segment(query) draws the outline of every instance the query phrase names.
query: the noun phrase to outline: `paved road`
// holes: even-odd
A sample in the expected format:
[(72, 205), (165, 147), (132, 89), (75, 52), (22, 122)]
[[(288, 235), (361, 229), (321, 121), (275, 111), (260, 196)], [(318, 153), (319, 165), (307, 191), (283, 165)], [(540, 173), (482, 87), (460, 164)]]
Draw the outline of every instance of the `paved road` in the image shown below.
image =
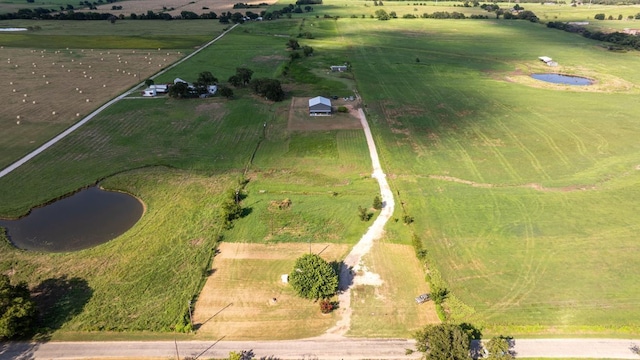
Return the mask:
[[(334, 339), (316, 339), (281, 341), (257, 341), (253, 342), (231, 341), (222, 341), (156, 342), (54, 342), (41, 344), (19, 343), (0, 343), (0, 359), (5, 360), (49, 359), (53, 360), (74, 359), (139, 357), (176, 358), (176, 354), (182, 358), (191, 357), (203, 359), (214, 358), (226, 358), (230, 351), (253, 350), (256, 357), (273, 356), (284, 359), (417, 359), (421, 355), (416, 353), (407, 356), (405, 349), (414, 349), (414, 341), (401, 339), (355, 339), (338, 338)], [(537, 357), (560, 358), (598, 358), (621, 359), (640, 359), (631, 349), (631, 346), (640, 344), (640, 340), (598, 339), (516, 339), (514, 350), (518, 358)]]
[[(0, 171), (0, 178), (4, 177), (49, 148), (88, 122), (101, 112), (110, 106), (126, 97), (145, 83), (143, 82), (133, 87), (124, 93), (111, 100), (97, 109), (75, 124), (42, 145), (30, 153)], [(239, 24), (235, 24), (231, 28), (209, 42), (197, 50), (168, 67), (152, 76), (151, 79), (154, 79), (159, 76), (190, 58), (217, 41), (238, 25)]]

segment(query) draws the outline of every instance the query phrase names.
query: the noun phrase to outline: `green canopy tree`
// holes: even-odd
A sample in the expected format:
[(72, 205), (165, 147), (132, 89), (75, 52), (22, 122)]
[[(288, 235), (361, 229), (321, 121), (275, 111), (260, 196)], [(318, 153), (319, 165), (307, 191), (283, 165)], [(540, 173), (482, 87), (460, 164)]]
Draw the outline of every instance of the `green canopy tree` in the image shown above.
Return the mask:
[(319, 256), (315, 254), (306, 254), (296, 260), (295, 264), (289, 276), (289, 282), (298, 295), (303, 298), (315, 300), (328, 298), (334, 295), (338, 288), (338, 274), (330, 264)]
[(486, 359), (493, 360), (510, 360), (514, 359), (513, 353), (510, 350), (510, 338), (502, 336), (498, 336), (493, 338), (486, 344), (485, 348), (487, 352), (487, 356)]
[(448, 324), (440, 324), (436, 325), (429, 325), (418, 331), (414, 335), (417, 350), (424, 353), (427, 360), (471, 360), (470, 351), (470, 337), (460, 325)]
[(14, 286), (10, 284), (10, 280), (8, 276), (4, 275), (0, 275), (0, 340), (10, 339), (14, 338), (27, 336), (32, 331), (32, 327), (35, 322), (37, 314), (37, 309), (35, 304), (25, 283), (21, 283)]

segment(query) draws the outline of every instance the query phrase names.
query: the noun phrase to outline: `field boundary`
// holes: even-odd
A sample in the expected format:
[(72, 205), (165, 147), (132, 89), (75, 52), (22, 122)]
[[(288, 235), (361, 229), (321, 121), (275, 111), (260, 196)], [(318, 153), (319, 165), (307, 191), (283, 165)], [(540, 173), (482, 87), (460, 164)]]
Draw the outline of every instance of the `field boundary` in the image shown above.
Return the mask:
[[(1, 170), (0, 171), (0, 178), (4, 177), (49, 148), (88, 122), (110, 106), (126, 97), (142, 85), (145, 83), (141, 82), (120, 95), (112, 99), (91, 113), (81, 120), (57, 135), (53, 138), (34, 150), (18, 160)], [(240, 24), (236, 24), (192, 53), (179, 60), (161, 71), (150, 77), (152, 80), (194, 56), (214, 43), (226, 35), (230, 31)]]

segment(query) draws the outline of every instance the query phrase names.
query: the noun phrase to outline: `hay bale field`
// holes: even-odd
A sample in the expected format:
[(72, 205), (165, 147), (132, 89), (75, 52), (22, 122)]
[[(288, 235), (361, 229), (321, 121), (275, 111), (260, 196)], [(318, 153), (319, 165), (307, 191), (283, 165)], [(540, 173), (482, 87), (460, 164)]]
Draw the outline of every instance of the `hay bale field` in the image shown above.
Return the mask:
[(0, 88), (0, 96), (3, 100), (3, 110), (0, 114), (0, 124), (4, 135), (0, 141), (0, 166), (7, 165), (75, 122), (109, 100), (156, 73), (183, 56), (180, 52), (173, 50), (107, 50), (85, 49), (49, 50), (5, 48), (0, 63), (0, 74), (3, 84)]
[[(193, 319), (195, 324), (200, 324), (197, 336), (209, 339), (223, 337), (230, 340), (285, 339), (309, 337), (320, 335), (337, 321), (337, 312), (331, 315), (322, 315), (317, 303), (297, 297), (290, 286), (281, 282), (281, 275), (290, 272), (296, 259), (309, 251), (309, 245), (304, 243), (287, 243), (270, 245), (241, 243), (222, 243), (212, 265), (212, 274), (208, 279), (196, 303)], [(321, 244), (311, 244), (311, 250), (329, 261), (342, 259), (349, 252), (349, 245)]]

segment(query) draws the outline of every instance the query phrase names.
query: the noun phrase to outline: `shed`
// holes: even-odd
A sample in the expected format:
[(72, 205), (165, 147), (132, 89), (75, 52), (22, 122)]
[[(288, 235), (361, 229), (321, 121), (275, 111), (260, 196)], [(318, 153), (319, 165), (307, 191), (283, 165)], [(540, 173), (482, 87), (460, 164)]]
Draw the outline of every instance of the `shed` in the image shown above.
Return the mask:
[(336, 66), (330, 66), (331, 71), (338, 72), (343, 72), (348, 70), (346, 69), (348, 69), (346, 65), (338, 65)]
[(320, 115), (330, 115), (332, 111), (331, 100), (320, 96), (309, 99), (309, 114), (313, 116)]
[(168, 91), (168, 85), (164, 84), (162, 84), (154, 85), (156, 84), (149, 86), (149, 89), (153, 89), (158, 93), (167, 93)]
[(552, 62), (552, 58), (545, 56), (540, 56), (539, 59), (540, 60), (546, 63)]

